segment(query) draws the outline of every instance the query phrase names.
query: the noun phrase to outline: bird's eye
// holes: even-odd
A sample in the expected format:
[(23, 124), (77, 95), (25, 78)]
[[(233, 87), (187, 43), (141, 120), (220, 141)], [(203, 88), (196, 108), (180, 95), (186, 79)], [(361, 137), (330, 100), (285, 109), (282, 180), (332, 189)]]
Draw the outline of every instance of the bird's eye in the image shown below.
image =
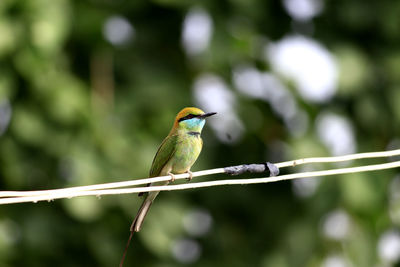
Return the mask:
[(179, 119), (178, 122), (180, 122), (186, 120), (191, 119), (198, 116), (199, 115), (189, 114)]

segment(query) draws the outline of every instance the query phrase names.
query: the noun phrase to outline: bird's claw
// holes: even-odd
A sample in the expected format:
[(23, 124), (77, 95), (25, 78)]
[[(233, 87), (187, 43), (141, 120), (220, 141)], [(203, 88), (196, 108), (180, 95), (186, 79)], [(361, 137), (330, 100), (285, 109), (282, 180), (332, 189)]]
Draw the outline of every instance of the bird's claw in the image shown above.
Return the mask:
[(189, 174), (189, 178), (188, 176), (187, 180), (190, 181), (193, 179), (193, 173), (190, 171), (185, 172)]
[(174, 182), (175, 180), (175, 175), (171, 173), (169, 173), (167, 174), (171, 176), (171, 178), (170, 182)]

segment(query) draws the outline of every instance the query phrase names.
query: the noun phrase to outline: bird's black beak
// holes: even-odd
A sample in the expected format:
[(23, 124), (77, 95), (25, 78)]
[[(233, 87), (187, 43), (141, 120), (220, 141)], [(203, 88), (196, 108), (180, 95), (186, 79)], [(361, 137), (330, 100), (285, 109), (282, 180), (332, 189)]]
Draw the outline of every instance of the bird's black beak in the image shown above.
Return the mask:
[(205, 113), (199, 116), (199, 117), (204, 119), (213, 115), (218, 114), (215, 112), (211, 112), (209, 113)]

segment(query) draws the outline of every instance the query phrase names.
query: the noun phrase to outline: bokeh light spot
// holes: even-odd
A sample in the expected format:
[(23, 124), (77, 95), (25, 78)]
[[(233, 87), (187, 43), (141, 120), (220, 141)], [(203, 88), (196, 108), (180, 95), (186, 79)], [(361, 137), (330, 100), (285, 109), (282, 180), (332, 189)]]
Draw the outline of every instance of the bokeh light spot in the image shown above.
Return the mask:
[(10, 122), (12, 113), (12, 108), (10, 102), (6, 99), (4, 99), (0, 101), (0, 136), (6, 131)]
[(354, 153), (356, 150), (356, 144), (352, 125), (346, 118), (332, 113), (321, 113), (317, 118), (316, 123), (316, 127), (317, 133), (321, 141), (327, 146), (330, 151), (332, 155), (336, 156)]
[(304, 21), (312, 19), (313, 17), (317, 15), (321, 12), (323, 8), (323, 4), (321, 0), (284, 0), (283, 3), (286, 10), (290, 16), (294, 19)]
[(192, 8), (188, 13), (185, 18), (183, 25), (182, 34), (182, 44), (187, 54), (192, 55), (198, 54), (206, 50), (209, 44), (211, 37), (213, 29), (213, 25), (212, 20), (209, 14), (205, 10), (198, 8)]
[(183, 222), (184, 227), (188, 233), (194, 236), (201, 236), (207, 233), (210, 229), (212, 225), (212, 218), (209, 212), (205, 210), (201, 209), (194, 209), (185, 215)]
[(296, 88), (304, 99), (313, 102), (325, 102), (331, 99), (337, 90), (338, 76), (338, 69), (336, 61), (330, 52), (317, 41), (298, 35), (293, 36), (289, 36), (278, 42), (267, 45), (266, 50), (266, 55), (274, 70), (287, 78), (291, 79), (296, 83)]
[(333, 255), (329, 256), (322, 262), (321, 267), (350, 267), (350, 266), (344, 257), (340, 255)]
[(311, 196), (314, 194), (320, 183), (320, 179), (318, 178), (308, 178), (304, 179), (294, 179), (292, 182), (292, 188), (295, 195), (301, 198), (306, 198)]
[(201, 254), (201, 247), (198, 242), (192, 239), (180, 239), (176, 241), (175, 241), (172, 247), (172, 253), (176, 260), (182, 263), (192, 263), (198, 260)]
[(108, 18), (107, 19), (104, 24), (103, 29), (103, 34), (106, 40), (110, 42), (111, 44), (116, 45), (123, 45), (129, 43), (132, 39), (134, 35), (135, 32), (133, 27), (129, 21), (125, 18), (121, 16), (115, 15)]
[(351, 221), (349, 215), (343, 210), (336, 210), (331, 212), (326, 215), (323, 221), (322, 227), (323, 233), (326, 237), (335, 240), (341, 240), (345, 239), (348, 235), (350, 231), (350, 227)]
[(384, 232), (380, 238), (378, 244), (378, 251), (380, 258), (386, 262), (388, 262), (392, 263), (397, 262), (400, 258), (400, 233), (397, 231), (393, 230), (389, 230), (385, 232)]

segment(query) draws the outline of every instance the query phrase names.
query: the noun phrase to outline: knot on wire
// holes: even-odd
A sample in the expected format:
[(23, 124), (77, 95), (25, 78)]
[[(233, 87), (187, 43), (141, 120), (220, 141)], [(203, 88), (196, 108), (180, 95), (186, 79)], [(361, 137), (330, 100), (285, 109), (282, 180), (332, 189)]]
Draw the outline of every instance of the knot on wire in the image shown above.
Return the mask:
[(245, 172), (256, 173), (268, 172), (270, 177), (277, 176), (279, 173), (279, 168), (275, 165), (269, 162), (266, 162), (262, 164), (245, 164), (227, 167), (224, 168), (225, 173), (229, 174), (230, 175), (239, 175), (245, 173)]

